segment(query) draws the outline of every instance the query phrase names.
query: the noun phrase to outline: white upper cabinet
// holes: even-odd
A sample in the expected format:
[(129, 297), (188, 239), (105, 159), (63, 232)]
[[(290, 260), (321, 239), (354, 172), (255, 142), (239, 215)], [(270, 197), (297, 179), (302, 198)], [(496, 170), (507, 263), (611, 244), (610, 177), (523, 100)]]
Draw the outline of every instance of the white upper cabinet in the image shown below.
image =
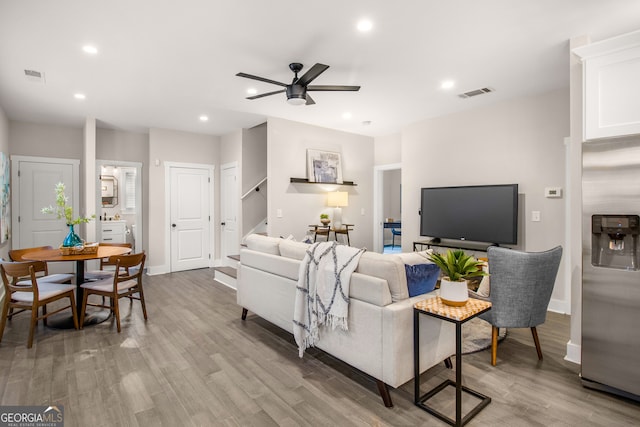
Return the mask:
[(584, 114), (583, 118), (585, 139), (590, 140), (640, 134), (640, 30), (631, 33), (577, 48), (572, 51), (583, 60), (584, 85)]

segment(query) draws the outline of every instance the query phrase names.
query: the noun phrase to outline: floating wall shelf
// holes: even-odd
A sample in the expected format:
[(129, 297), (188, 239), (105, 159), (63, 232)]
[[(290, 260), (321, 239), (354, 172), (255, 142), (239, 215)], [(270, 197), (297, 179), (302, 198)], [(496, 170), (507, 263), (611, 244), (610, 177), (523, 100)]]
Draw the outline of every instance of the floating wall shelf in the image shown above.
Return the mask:
[(290, 182), (293, 183), (317, 184), (332, 185), (358, 186), (352, 181), (343, 181), (341, 184), (337, 183), (317, 182), (310, 182), (308, 179), (304, 178), (290, 178)]

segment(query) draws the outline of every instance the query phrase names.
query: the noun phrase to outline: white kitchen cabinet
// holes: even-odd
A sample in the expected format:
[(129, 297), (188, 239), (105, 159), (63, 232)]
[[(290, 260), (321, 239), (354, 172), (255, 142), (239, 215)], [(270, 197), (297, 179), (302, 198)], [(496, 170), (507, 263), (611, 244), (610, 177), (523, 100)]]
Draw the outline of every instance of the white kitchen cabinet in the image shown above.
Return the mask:
[(126, 221), (121, 220), (117, 221), (101, 221), (101, 241), (107, 243), (126, 243)]
[(640, 134), (640, 77), (640, 30), (635, 32), (580, 47), (572, 51), (583, 60), (584, 128), (585, 140), (617, 137)]

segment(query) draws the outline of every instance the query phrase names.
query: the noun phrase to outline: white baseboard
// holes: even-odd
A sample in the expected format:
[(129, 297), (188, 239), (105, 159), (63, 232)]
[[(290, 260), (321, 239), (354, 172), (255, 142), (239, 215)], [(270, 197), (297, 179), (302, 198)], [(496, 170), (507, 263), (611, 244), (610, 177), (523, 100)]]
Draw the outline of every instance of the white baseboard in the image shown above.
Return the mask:
[(551, 299), (548, 307), (548, 311), (557, 312), (557, 313), (566, 314), (571, 314), (571, 307), (570, 302), (569, 302), (565, 300)]
[(151, 266), (147, 267), (147, 274), (151, 276), (154, 275), (165, 274), (169, 272), (169, 266), (167, 265), (162, 265), (158, 266)]
[(567, 361), (578, 364), (581, 364), (581, 346), (573, 343), (569, 340), (567, 343), (567, 351), (566, 355), (564, 359)]

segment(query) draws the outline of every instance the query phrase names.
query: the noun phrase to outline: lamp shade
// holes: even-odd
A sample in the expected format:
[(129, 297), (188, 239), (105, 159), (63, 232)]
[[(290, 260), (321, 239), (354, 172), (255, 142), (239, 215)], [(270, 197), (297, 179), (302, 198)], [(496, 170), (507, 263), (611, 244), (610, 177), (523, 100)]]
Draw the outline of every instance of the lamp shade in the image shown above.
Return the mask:
[(344, 207), (348, 206), (348, 192), (335, 191), (335, 192), (328, 192), (327, 205), (329, 206), (340, 207)]

